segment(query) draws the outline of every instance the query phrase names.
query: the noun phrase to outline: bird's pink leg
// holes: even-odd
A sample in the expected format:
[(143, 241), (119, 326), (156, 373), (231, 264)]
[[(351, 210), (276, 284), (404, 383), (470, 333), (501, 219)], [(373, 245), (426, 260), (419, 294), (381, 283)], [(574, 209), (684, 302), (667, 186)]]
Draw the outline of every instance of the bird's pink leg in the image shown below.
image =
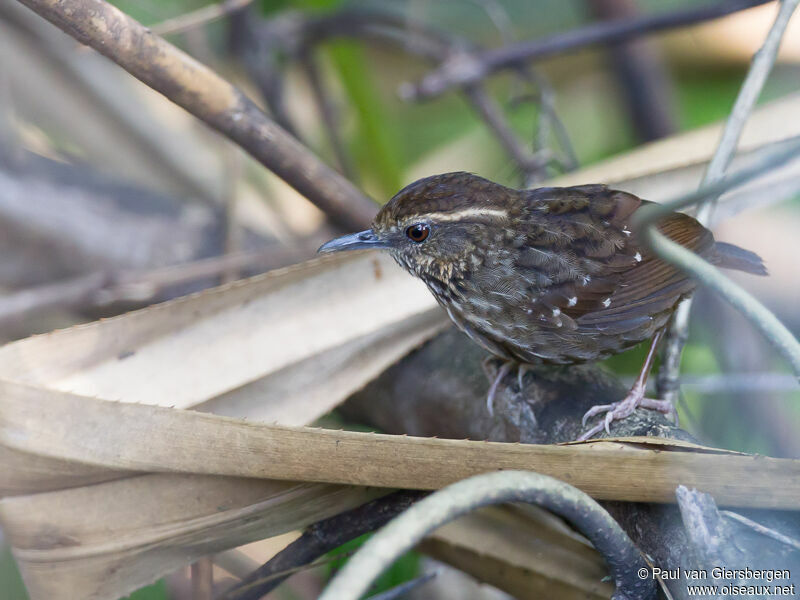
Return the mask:
[[(497, 371), (487, 394), (487, 408), (490, 416), (494, 416), (494, 400), (499, 384), (509, 372), (514, 363), (511, 360), (502, 364)], [(484, 370), (488, 373), (488, 369), (485, 361), (484, 366)]]
[(664, 333), (663, 328), (654, 336), (644, 363), (636, 380), (627, 395), (623, 400), (609, 404), (595, 406), (585, 413), (581, 423), (585, 426), (588, 419), (598, 414), (605, 413), (605, 417), (596, 425), (582, 434), (578, 439), (583, 440), (589, 439), (604, 429), (610, 435), (609, 425), (616, 420), (621, 420), (631, 415), (637, 407), (641, 407), (659, 411), (665, 414), (672, 414), (674, 410), (671, 401), (645, 398), (645, 386), (654, 361), (657, 346)]

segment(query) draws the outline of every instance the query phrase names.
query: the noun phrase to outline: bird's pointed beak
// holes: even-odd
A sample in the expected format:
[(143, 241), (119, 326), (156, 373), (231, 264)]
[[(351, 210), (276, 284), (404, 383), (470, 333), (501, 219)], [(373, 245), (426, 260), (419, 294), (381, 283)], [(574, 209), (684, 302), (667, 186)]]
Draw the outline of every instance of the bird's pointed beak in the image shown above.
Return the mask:
[(385, 241), (380, 239), (372, 229), (343, 236), (332, 240), (324, 244), (318, 249), (317, 253), (330, 253), (342, 251), (365, 249), (377, 249), (388, 248), (389, 244)]

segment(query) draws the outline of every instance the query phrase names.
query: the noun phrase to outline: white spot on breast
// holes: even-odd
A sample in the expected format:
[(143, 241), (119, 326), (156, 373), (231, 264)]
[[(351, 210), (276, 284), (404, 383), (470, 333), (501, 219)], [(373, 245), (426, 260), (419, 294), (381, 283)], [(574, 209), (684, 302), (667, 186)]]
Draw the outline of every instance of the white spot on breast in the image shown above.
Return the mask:
[(642, 260), (642, 256), (640, 252), (636, 252), (636, 253), (634, 256), (634, 260), (637, 262), (641, 262)]
[(629, 236), (631, 235), (631, 231), (627, 229), (627, 226), (622, 229), (622, 233), (627, 236)]
[(582, 277), (582, 285), (586, 285), (591, 281), (591, 277), (587, 275)]
[(573, 296), (568, 299), (568, 306), (571, 307), (576, 305), (577, 303), (577, 296)]
[(555, 316), (559, 316), (561, 314), (561, 310), (559, 308), (555, 308), (552, 310), (552, 314), (555, 318)]
[(605, 299), (602, 302), (603, 306), (607, 308), (608, 307), (609, 307), (611, 303), (611, 299), (610, 297)]

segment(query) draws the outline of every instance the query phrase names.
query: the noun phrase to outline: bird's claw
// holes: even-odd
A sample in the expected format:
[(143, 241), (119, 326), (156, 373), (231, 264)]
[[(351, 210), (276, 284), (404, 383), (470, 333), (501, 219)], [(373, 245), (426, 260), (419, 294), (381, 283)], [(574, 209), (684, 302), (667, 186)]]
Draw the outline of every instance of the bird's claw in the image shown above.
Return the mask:
[(496, 393), (500, 383), (509, 372), (513, 364), (510, 362), (504, 362), (497, 371), (494, 379), (489, 389), (487, 396), (487, 407), (489, 415), (493, 417), (494, 415), (494, 410), (493, 406)]
[(525, 388), (524, 383), (524, 375), (529, 371), (529, 366), (523, 363), (519, 363), (517, 371), (517, 381), (519, 389), (520, 394), (522, 394)]
[(627, 402), (627, 399), (610, 404), (594, 406), (590, 410), (586, 412), (582, 420), (582, 426), (586, 426), (586, 421), (592, 417), (603, 412), (606, 413), (601, 422), (582, 434), (577, 440), (584, 441), (588, 439), (603, 430), (610, 436), (610, 424), (616, 420), (621, 420), (632, 414), (638, 404)]
[(582, 426), (585, 427), (588, 420), (592, 417), (603, 412), (610, 411), (614, 409), (616, 402), (611, 404), (599, 405), (594, 406), (585, 413), (582, 419)]
[(594, 437), (598, 433), (603, 430), (604, 425), (605, 424), (601, 423), (597, 425), (586, 431), (580, 436), (577, 439), (577, 441), (585, 441)]
[(594, 406), (585, 413), (582, 419), (582, 426), (585, 427), (588, 420), (595, 415), (605, 412), (605, 416), (602, 421), (581, 435), (577, 440), (584, 441), (604, 430), (610, 436), (610, 426), (614, 421), (624, 419), (631, 415), (639, 407), (656, 410), (666, 415), (675, 415), (675, 409), (670, 401), (647, 398), (643, 396), (643, 389), (633, 389), (623, 400), (609, 404)]

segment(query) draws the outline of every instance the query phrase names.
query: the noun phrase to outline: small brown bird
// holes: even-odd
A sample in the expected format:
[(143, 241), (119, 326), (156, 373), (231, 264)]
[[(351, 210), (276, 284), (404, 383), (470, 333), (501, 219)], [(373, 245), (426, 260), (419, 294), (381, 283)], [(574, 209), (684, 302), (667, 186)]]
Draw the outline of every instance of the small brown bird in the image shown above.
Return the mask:
[[(388, 250), (400, 265), (424, 281), (455, 324), (484, 349), (504, 361), (491, 386), (487, 400), (491, 412), (494, 393), (511, 368), (540, 363), (571, 364), (603, 359), (647, 340), (653, 341), (640, 375), (625, 400), (592, 408), (583, 420), (605, 411), (607, 417), (581, 437), (591, 437), (615, 420), (627, 417), (638, 406), (671, 413), (671, 403), (644, 397), (644, 390), (659, 338), (679, 301), (691, 293), (696, 285), (683, 272), (656, 257), (639, 240), (630, 222), (635, 211), (650, 202), (603, 185), (515, 190), (468, 173), (458, 172), (427, 177), (412, 183), (395, 195), (377, 214), (372, 229), (335, 239), (321, 246), (320, 252), (376, 248)], [(674, 212), (658, 222), (660, 232), (718, 266), (764, 275), (767, 271), (758, 255), (729, 244), (714, 241), (712, 233), (690, 216)]]

